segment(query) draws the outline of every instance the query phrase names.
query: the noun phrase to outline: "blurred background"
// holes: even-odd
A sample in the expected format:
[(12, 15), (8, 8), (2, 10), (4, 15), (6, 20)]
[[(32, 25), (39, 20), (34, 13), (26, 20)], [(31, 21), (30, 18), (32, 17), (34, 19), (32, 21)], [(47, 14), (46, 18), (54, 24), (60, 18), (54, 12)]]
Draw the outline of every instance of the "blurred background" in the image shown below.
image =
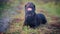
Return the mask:
[[(0, 0), (0, 18), (7, 18), (11, 21), (9, 21), (10, 26), (9, 27), (6, 31), (5, 33), (8, 34), (59, 34), (60, 32), (60, 0)], [(31, 28), (25, 26), (24, 28), (23, 26), (25, 14), (25, 9), (24, 11), (25, 7), (25, 4), (28, 2), (33, 2), (35, 4), (36, 8), (36, 13), (43, 13), (46, 17), (47, 21), (48, 21), (46, 25), (43, 25), (35, 29), (31, 29)]]

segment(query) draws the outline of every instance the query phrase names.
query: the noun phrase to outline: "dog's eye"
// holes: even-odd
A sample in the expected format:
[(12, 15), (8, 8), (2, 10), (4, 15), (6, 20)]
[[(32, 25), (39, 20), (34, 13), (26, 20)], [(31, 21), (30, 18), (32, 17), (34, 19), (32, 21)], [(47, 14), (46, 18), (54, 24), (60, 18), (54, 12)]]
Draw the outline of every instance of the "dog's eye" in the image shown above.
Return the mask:
[(28, 11), (32, 11), (32, 8), (27, 8)]

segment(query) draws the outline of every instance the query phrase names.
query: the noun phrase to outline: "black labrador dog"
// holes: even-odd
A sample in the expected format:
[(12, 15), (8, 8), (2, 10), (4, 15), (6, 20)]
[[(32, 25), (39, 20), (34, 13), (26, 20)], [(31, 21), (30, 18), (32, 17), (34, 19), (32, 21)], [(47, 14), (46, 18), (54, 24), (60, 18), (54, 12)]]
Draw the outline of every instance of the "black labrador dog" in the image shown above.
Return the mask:
[(39, 26), (41, 24), (45, 24), (47, 21), (44, 15), (42, 14), (36, 14), (35, 11), (35, 6), (32, 2), (28, 2), (25, 6), (25, 17), (24, 26), (27, 25), (25, 26), (30, 26), (31, 28), (35, 28)]

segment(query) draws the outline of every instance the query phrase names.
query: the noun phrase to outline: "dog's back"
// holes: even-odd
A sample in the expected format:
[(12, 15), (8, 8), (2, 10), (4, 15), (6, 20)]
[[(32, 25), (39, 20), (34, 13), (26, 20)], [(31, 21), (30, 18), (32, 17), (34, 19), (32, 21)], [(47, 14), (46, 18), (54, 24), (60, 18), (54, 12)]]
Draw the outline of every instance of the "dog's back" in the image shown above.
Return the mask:
[(37, 19), (37, 23), (38, 22), (42, 24), (45, 24), (47, 22), (46, 17), (42, 14), (36, 14)]

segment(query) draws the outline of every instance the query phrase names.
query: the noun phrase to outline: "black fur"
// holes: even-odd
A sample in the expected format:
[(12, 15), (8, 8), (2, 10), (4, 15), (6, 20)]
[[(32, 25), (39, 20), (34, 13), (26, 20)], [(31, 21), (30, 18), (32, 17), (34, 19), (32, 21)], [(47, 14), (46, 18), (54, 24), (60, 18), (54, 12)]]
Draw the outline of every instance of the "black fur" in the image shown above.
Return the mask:
[[(30, 26), (31, 28), (35, 28), (39, 26), (41, 24), (45, 24), (47, 21), (44, 15), (42, 14), (36, 14), (35, 11), (35, 5), (34, 4), (29, 2), (29, 4), (28, 2), (25, 6), (25, 20), (24, 25)], [(32, 8), (32, 11), (28, 11), (27, 8)]]

